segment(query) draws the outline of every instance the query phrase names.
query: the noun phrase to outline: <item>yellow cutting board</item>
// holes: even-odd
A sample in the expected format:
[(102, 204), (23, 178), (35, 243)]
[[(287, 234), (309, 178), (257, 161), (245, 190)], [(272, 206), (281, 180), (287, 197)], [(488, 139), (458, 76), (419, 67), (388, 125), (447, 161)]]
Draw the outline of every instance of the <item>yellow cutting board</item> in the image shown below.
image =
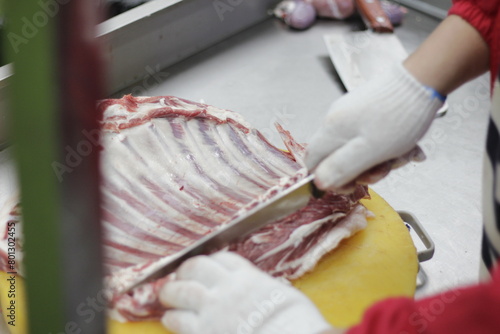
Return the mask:
[[(370, 189), (371, 199), (361, 201), (376, 216), (370, 219), (367, 228), (341, 243), (339, 247), (322, 259), (314, 271), (293, 282), (294, 286), (303, 291), (318, 307), (329, 322), (337, 327), (347, 327), (358, 323), (367, 307), (378, 301), (391, 296), (414, 296), (418, 263), (416, 251), (407, 229), (397, 213), (377, 194)], [(109, 319), (108, 326), (108, 334), (171, 334), (157, 322), (120, 323)], [(25, 325), (26, 313), (23, 303), (24, 297), (23, 281), (18, 277), (16, 289), (18, 293), (16, 303), (16, 327), (10, 327), (12, 334), (27, 334)], [(6, 285), (0, 283), (0, 302), (4, 316), (6, 307), (10, 302)], [(0, 282), (5, 282), (7, 274), (0, 272)]]

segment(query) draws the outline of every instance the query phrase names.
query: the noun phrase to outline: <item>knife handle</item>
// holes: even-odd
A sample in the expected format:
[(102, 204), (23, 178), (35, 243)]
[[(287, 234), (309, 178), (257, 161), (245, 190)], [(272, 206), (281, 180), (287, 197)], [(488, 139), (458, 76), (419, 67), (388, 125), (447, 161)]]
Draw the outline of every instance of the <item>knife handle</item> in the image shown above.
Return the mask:
[(376, 32), (393, 32), (393, 27), (388, 17), (382, 8), (381, 4), (379, 0), (355, 0), (358, 11), (367, 27), (371, 29)]

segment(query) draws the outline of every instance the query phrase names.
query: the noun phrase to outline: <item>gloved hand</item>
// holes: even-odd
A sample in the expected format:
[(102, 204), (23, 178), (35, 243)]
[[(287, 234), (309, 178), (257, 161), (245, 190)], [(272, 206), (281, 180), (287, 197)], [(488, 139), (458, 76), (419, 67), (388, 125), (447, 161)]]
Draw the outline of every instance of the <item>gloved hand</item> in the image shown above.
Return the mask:
[(183, 334), (230, 334), (239, 333), (266, 334), (318, 334), (331, 328), (310, 300), (298, 290), (267, 275), (245, 259), (233, 253), (219, 252), (209, 256), (198, 256), (187, 261), (178, 269), (176, 280), (165, 284), (160, 293), (160, 299), (164, 305), (177, 308), (166, 312), (162, 320), (165, 326), (176, 333)]
[(360, 183), (373, 183), (387, 174), (390, 169), (402, 165), (409, 160), (421, 161), (425, 158), (419, 148), (416, 148), (417, 141), (425, 134), (439, 109), (443, 104), (445, 98), (430, 88), (424, 86), (407, 71), (402, 64), (398, 64), (386, 75), (371, 81), (348, 93), (333, 103), (319, 131), (314, 134), (307, 149), (305, 161), (309, 170), (314, 171), (316, 184), (320, 189), (340, 190), (344, 187), (352, 186), (354, 180)]

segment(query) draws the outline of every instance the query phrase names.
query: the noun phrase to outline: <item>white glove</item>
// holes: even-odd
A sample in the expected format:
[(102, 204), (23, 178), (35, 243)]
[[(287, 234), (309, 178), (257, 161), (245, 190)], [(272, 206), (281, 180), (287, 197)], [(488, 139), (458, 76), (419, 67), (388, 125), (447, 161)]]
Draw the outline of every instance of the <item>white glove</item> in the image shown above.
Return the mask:
[(176, 333), (183, 334), (305, 334), (317, 334), (331, 328), (310, 300), (296, 289), (275, 279), (261, 271), (245, 259), (233, 253), (221, 252), (208, 256), (198, 256), (187, 261), (178, 269), (176, 280), (165, 284), (160, 293), (160, 300), (164, 305), (177, 308), (166, 312), (162, 320), (165, 326)]
[[(372, 183), (389, 172), (380, 170), (402, 165), (410, 159), (419, 161), (425, 158), (419, 149), (415, 149), (417, 142), (427, 131), (437, 112), (443, 104), (444, 98), (432, 89), (424, 86), (413, 77), (402, 65), (398, 64), (385, 75), (369, 82), (350, 92), (333, 103), (319, 131), (314, 134), (307, 149), (305, 161), (309, 170), (314, 170), (317, 187), (324, 189), (338, 190), (354, 181), (363, 181), (360, 183)], [(363, 173), (377, 166), (380, 177), (371, 177)]]

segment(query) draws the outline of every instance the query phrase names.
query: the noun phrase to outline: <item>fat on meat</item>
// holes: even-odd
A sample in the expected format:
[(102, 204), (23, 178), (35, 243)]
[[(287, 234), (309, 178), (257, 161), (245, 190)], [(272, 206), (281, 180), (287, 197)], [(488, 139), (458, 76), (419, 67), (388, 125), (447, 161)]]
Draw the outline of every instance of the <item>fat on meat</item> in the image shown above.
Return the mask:
[[(165, 310), (158, 300), (158, 290), (172, 275), (136, 288), (124, 295), (114, 294), (122, 285), (139, 274), (158, 266), (170, 256), (246, 212), (307, 175), (302, 161), (304, 146), (296, 142), (289, 132), (277, 126), (288, 152), (281, 150), (269, 143), (260, 132), (252, 128), (238, 113), (170, 96), (148, 97), (126, 97), (100, 101), (97, 106), (103, 116), (101, 124), (102, 220), (104, 249), (105, 283), (110, 303), (109, 316), (121, 321), (131, 321), (159, 319)], [(336, 247), (342, 239), (349, 237), (366, 226), (368, 211), (359, 203), (360, 199), (368, 196), (366, 187), (358, 185), (351, 195), (342, 195), (329, 192), (321, 199), (312, 198), (306, 207), (291, 215), (275, 222), (228, 246), (228, 250), (237, 252), (271, 275), (287, 279), (294, 279), (313, 269), (321, 257)], [(20, 226), (18, 201), (11, 201), (8, 216)], [(5, 270), (5, 256), (2, 252), (4, 240), (0, 240), (0, 270)], [(7, 227), (7, 218), (1, 217), (0, 231)]]

